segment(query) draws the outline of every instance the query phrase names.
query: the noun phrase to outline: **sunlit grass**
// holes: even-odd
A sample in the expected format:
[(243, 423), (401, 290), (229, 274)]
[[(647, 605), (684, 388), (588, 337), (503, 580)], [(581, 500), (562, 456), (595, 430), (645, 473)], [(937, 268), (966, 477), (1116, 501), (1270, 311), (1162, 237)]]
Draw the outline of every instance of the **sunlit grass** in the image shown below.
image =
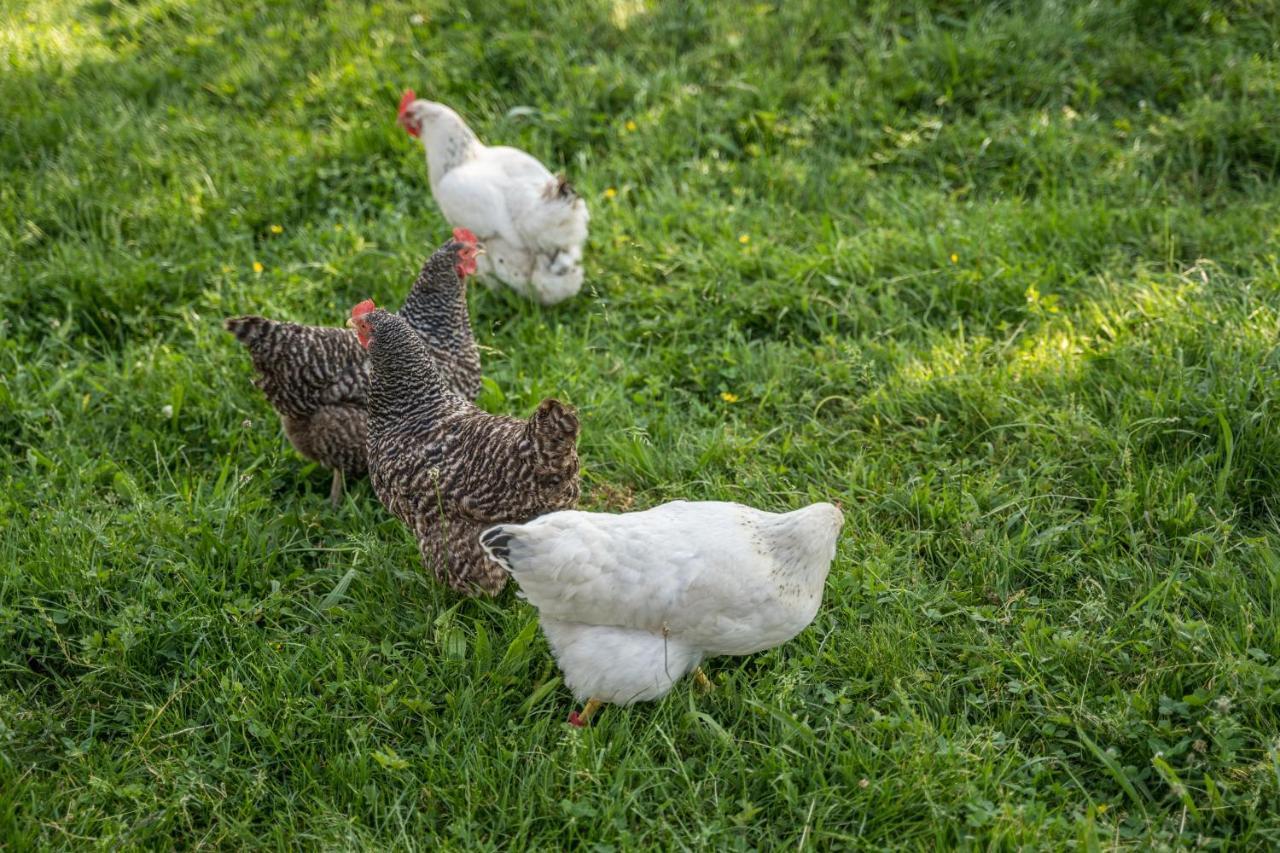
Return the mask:
[[(1280, 843), (1279, 723), (1280, 433), (1275, 397), (1280, 350), (1278, 21), (1263, 4), (900, 4), (591, 2), (343, 5), (19, 1), (0, 13), (0, 555), (0, 839), (21, 847), (652, 848), (1273, 847)], [(522, 415), (551, 394), (579, 408), (586, 508), (639, 509), (670, 498), (738, 500), (773, 509), (839, 499), (848, 518), (823, 607), (811, 629), (780, 650), (707, 664), (718, 689), (706, 697), (682, 686), (658, 704), (606, 711), (588, 732), (563, 725), (570, 703), (527, 605), (510, 593), (495, 602), (459, 601), (426, 578), (411, 539), (359, 482), (337, 512), (327, 506), (328, 477), (290, 449), (221, 319), (242, 312), (334, 325), (363, 297), (394, 305), (446, 228), (428, 195), (422, 151), (394, 125), (395, 100), (406, 86), (455, 105), (487, 141), (523, 146), (572, 179), (593, 210), (584, 295), (551, 311), (479, 286), (469, 296), (487, 379), (485, 408)]]
[(116, 55), (102, 37), (100, 29), (93, 22), (75, 14), (75, 4), (51, 1), (46, 3), (15, 3), (0, 11), (0, 54), (11, 68), (26, 67), (53, 67), (72, 73), (81, 63), (97, 60), (102, 61), (113, 59)]

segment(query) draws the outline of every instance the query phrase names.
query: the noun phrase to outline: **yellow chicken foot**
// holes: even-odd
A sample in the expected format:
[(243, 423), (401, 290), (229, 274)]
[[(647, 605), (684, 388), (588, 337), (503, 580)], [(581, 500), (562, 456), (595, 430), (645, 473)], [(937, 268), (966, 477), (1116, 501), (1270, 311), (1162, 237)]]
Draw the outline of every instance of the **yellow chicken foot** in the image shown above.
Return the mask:
[(704, 692), (710, 692), (714, 689), (714, 685), (705, 673), (700, 666), (694, 668), (693, 673), (695, 684)]
[(574, 711), (569, 715), (568, 722), (575, 727), (585, 727), (589, 723), (590, 719), (595, 713), (604, 703), (600, 700), (592, 698), (585, 705), (581, 713)]
[(344, 476), (341, 469), (335, 469), (334, 471), (330, 494), (330, 502), (332, 507), (336, 509), (340, 506), (344, 491)]

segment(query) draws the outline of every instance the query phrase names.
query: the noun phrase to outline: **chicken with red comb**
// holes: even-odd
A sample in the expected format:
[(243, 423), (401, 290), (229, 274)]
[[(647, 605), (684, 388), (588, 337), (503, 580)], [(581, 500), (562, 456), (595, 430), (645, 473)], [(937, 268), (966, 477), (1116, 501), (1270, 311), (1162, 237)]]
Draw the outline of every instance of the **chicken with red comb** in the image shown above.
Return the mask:
[[(283, 323), (255, 315), (227, 319), (225, 326), (248, 348), (258, 377), (255, 382), (279, 414), (290, 443), (304, 456), (334, 470), (330, 499), (335, 505), (340, 501), (346, 476), (363, 476), (367, 469), (367, 426), (368, 360), (358, 335), (358, 319), (376, 308), (370, 299), (353, 309), (352, 324), (357, 330)], [(476, 242), (451, 239), (427, 259), (399, 312), (422, 339), (453, 392), (473, 400), (481, 386), (479, 354), (471, 328), (464, 283), (475, 270), (475, 257), (480, 248)]]
[(429, 184), (440, 210), (452, 226), (469, 231), (483, 240), (487, 251), (477, 267), (482, 278), (495, 278), (518, 292), (549, 306), (579, 292), (583, 282), (582, 252), (587, 238), (589, 214), (585, 202), (562, 176), (556, 176), (528, 153), (506, 146), (485, 146), (457, 113), (444, 104), (418, 98), (412, 89), (405, 90), (397, 110), (397, 122), (412, 136), (421, 140), (426, 152)]

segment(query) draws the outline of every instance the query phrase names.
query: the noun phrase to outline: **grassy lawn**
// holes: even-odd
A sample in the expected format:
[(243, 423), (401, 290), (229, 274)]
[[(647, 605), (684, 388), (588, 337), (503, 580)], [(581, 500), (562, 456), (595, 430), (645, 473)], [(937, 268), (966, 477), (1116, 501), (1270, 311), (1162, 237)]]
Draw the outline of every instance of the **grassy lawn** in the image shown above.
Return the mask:
[[(674, 848), (1277, 846), (1280, 833), (1280, 3), (969, 3), (685, 2), (386, 3), (5, 0), (0, 30), (0, 847), (498, 847)], [(470, 301), (487, 377), (482, 406), (523, 416), (552, 394), (581, 412), (585, 508), (643, 508), (671, 498), (738, 500), (772, 510), (840, 499), (848, 519), (821, 613), (795, 642), (752, 658), (711, 660), (712, 695), (683, 684), (659, 703), (603, 712), (589, 731), (564, 724), (572, 705), (528, 606), (509, 592), (496, 601), (458, 600), (424, 577), (412, 538), (359, 482), (336, 513), (327, 506), (328, 474), (292, 452), (221, 318), (243, 312), (336, 325), (362, 297), (398, 305), (424, 257), (448, 232), (429, 195), (422, 149), (393, 123), (404, 87), (454, 105), (486, 140), (521, 146), (569, 174), (593, 211), (584, 294), (553, 310), (477, 286)]]

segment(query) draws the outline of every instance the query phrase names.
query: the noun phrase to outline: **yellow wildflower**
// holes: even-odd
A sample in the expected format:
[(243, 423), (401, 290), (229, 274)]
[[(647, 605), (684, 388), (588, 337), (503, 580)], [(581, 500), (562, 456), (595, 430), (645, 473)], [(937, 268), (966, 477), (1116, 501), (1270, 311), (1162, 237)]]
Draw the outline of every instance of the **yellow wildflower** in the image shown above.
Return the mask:
[(614, 198), (617, 194), (617, 190), (613, 187), (607, 187), (604, 192), (604, 196), (606, 199), (610, 199)]
[(750, 242), (750, 235), (743, 233), (738, 238), (738, 243), (745, 245)]
[(259, 261), (254, 261), (252, 265), (253, 271), (260, 274), (264, 269), (263, 265)]
[(728, 403), (735, 403), (739, 401), (739, 396), (730, 392), (726, 391), (719, 394), (722, 400)]
[(272, 224), (269, 229), (271, 233), (275, 234), (279, 234), (283, 233), (283, 227), (278, 224)]
[(636, 122), (632, 120), (628, 120), (625, 125), (626, 130), (629, 132), (635, 132), (638, 128)]
[(958, 263), (958, 254), (952, 253), (950, 256), (950, 260), (952, 264)]

